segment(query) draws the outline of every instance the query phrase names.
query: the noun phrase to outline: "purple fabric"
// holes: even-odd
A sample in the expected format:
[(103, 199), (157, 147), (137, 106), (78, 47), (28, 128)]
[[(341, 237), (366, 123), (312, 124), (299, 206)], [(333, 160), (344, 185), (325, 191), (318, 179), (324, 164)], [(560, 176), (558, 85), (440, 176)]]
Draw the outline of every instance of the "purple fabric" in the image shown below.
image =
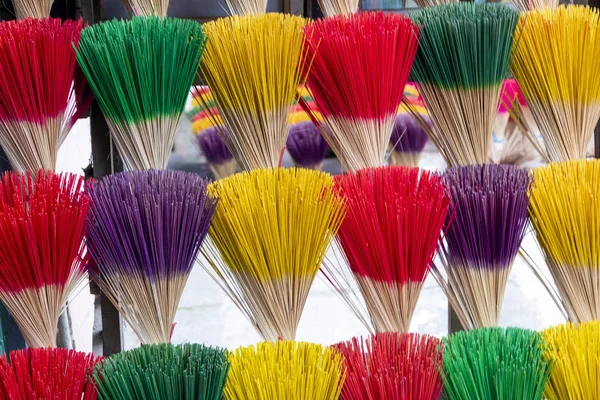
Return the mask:
[(477, 268), (503, 268), (511, 265), (522, 241), (528, 221), (528, 192), (531, 182), (531, 177), (527, 170), (508, 165), (487, 165), (450, 168), (445, 172), (444, 180), (452, 195), (451, 208), (455, 213), (447, 229), (446, 237), (447, 245), (446, 252), (450, 265), (459, 265)]
[(147, 276), (153, 280), (157, 278), (168, 278), (175, 275), (188, 273), (193, 266), (201, 244), (208, 231), (215, 209), (217, 201), (207, 195), (207, 181), (195, 174), (179, 171), (152, 170), (146, 171), (125, 172), (108, 176), (102, 180), (93, 182), (87, 187), (92, 203), (88, 216), (88, 245), (96, 267), (96, 273), (108, 274), (112, 271)]
[[(390, 143), (394, 146), (394, 150), (398, 152), (405, 152), (418, 153), (422, 152), (427, 142), (428, 137), (424, 130), (420, 126), (414, 117), (409, 114), (400, 114), (397, 115), (390, 140)], [(430, 125), (430, 120), (428, 116), (423, 117)]]
[(327, 143), (319, 131), (311, 121), (306, 121), (301, 123), (293, 124), (290, 128), (289, 135), (287, 141), (287, 149), (290, 155), (297, 165), (302, 166), (309, 167), (322, 163), (329, 148)]
[(225, 142), (221, 138), (218, 131), (218, 128), (210, 127), (198, 134), (197, 139), (202, 152), (205, 156), (208, 162), (212, 164), (222, 164), (231, 160), (233, 157)]

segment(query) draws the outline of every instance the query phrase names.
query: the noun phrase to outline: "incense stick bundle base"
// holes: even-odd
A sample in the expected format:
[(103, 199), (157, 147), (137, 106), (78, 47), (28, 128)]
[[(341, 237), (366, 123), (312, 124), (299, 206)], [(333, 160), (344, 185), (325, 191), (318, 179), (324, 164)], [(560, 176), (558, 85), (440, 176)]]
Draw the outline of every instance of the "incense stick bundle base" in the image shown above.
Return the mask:
[(50, 17), (51, 10), (54, 0), (13, 0), (12, 2), (14, 9), (16, 18), (19, 20), (28, 19), (42, 19)]
[(83, 191), (83, 179), (73, 174), (58, 174), (48, 171), (39, 171), (35, 176), (30, 174), (6, 173), (1, 177), (0, 192), (0, 298), (16, 321), (29, 347), (56, 347), (57, 326), (59, 317), (68, 298), (82, 282), (86, 276), (88, 257), (84, 244), (86, 215), (89, 207), (89, 198)]
[[(412, 71), (418, 90), (424, 101), (433, 125), (430, 129), (422, 120), (421, 125), (450, 167), (486, 163), (490, 152), (492, 130), (500, 97), (500, 90), (507, 72), (514, 30), (519, 18), (518, 12), (502, 4), (490, 4), (458, 3), (423, 9), (412, 15), (413, 21), (422, 28), (419, 48)], [(412, 111), (415, 118), (420, 119), (419, 113)]]
[[(548, 288), (551, 295), (558, 291), (558, 296), (555, 300), (570, 322), (577, 323), (600, 319), (600, 266), (598, 254), (600, 250), (600, 237), (597, 233), (600, 217), (597, 212), (600, 206), (600, 160), (581, 160), (558, 163), (553, 163), (535, 170), (531, 194), (530, 215), (537, 239), (555, 284), (556, 290)], [(544, 275), (535, 264), (529, 263), (540, 278)]]
[(90, 184), (88, 190), (92, 203), (88, 218), (89, 249), (96, 267), (89, 272), (91, 276), (119, 311), (143, 344), (166, 343), (170, 341), (175, 316), (180, 298), (215, 210), (217, 200), (207, 195), (207, 182), (198, 175), (179, 171), (152, 170), (119, 173), (108, 176), (101, 181)]
[(219, 203), (209, 234), (210, 239), (202, 251), (209, 264), (204, 268), (227, 294), (257, 330), (264, 340), (293, 339), (312, 283), (320, 268), (326, 252), (340, 225), (344, 214), (343, 201), (333, 189), (333, 178), (329, 175), (318, 171), (291, 168), (259, 170), (241, 173), (213, 183), (209, 189), (212, 195), (219, 197)]
[(342, 355), (333, 349), (316, 344), (290, 341), (278, 341), (274, 343), (264, 342), (256, 345), (235, 350), (231, 357), (231, 367), (225, 389), (224, 400), (251, 400), (255, 399), (274, 400), (339, 400), (344, 380), (343, 361)]
[(445, 172), (444, 179), (452, 198), (451, 209), (456, 211), (449, 215), (446, 228), (446, 240), (441, 252), (441, 261), (446, 277), (437, 268), (433, 268), (433, 274), (456, 312), (464, 329), (471, 329), (497, 326), (508, 278), (527, 227), (529, 199), (528, 195), (531, 179), (527, 170), (505, 165), (486, 165), (451, 168)]
[[(430, 269), (441, 239), (441, 230), (447, 215), (450, 200), (439, 176), (415, 168), (397, 167), (381, 167), (381, 168), (365, 169), (336, 178), (336, 185), (346, 201), (347, 214), (338, 234), (338, 243), (344, 253), (344, 260), (331, 260), (324, 265), (323, 271), (327, 279), (357, 317), (373, 332), (407, 332), (424, 282)], [(344, 270), (347, 263), (358, 287), (366, 308), (366, 315), (362, 311), (361, 305), (356, 303)]]

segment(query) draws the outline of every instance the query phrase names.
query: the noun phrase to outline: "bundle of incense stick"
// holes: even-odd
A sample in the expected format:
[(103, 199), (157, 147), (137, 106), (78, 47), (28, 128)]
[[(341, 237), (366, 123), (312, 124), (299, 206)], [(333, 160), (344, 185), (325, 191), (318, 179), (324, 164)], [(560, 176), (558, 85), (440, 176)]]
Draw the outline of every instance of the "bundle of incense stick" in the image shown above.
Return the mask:
[(42, 19), (50, 17), (51, 10), (54, 0), (12, 0), (12, 4), (14, 9), (15, 15), (17, 19), (21, 20), (29, 18), (34, 19)]
[(600, 207), (600, 160), (586, 161), (581, 160), (555, 163), (536, 169), (534, 173), (534, 180), (531, 190), (531, 204), (529, 211), (538, 242), (544, 255), (546, 263), (554, 281), (556, 289), (550, 284), (531, 257), (526, 254), (526, 260), (533, 268), (567, 318), (572, 322), (577, 323), (600, 319), (600, 293), (597, 289), (600, 284), (600, 216), (597, 211)]
[[(424, 282), (429, 272), (441, 240), (441, 230), (447, 215), (450, 199), (440, 176), (414, 168), (398, 167), (380, 167), (347, 174), (336, 179), (336, 185), (346, 201), (347, 213), (338, 233), (338, 242), (344, 253), (345, 263), (335, 259), (325, 263), (323, 271), (327, 279), (353, 312), (371, 332), (382, 332), (386, 331), (407, 332)], [(346, 276), (344, 264), (349, 266), (361, 296), (355, 295)], [(362, 297), (366, 306), (367, 316), (363, 311), (357, 297)]]
[(256, 345), (235, 350), (231, 357), (231, 367), (225, 389), (225, 400), (339, 400), (345, 376), (342, 366), (343, 358), (336, 350), (316, 344), (290, 341), (278, 341), (274, 343), (264, 342)]
[(201, 70), (215, 99), (219, 114), (213, 116), (216, 126), (220, 126), (220, 117), (227, 128), (220, 131), (223, 139), (243, 170), (279, 167), (288, 135), (288, 114), (298, 85), (305, 75), (300, 62), (304, 52), (304, 39), (302, 28), (306, 22), (304, 18), (288, 15), (273, 13), (254, 16), (237, 16), (219, 19), (205, 24), (204, 28), (209, 39)]
[(195, 261), (201, 244), (209, 228), (217, 200), (207, 195), (207, 182), (198, 175), (179, 171), (162, 171), (152, 170), (119, 173), (105, 177), (102, 181), (92, 183), (88, 189), (92, 204), (88, 218), (89, 248), (95, 263), (95, 269), (90, 270), (90, 274), (127, 322), (143, 344), (170, 342), (173, 323), (181, 295)]
[(359, 0), (318, 0), (319, 7), (325, 17), (332, 17), (340, 15), (343, 16), (350, 15), (358, 12), (359, 6)]
[(123, 3), (130, 15), (141, 16), (156, 16), (164, 18), (166, 17), (170, 1), (168, 0), (122, 0)]
[(10, 363), (5, 355), (0, 358), (0, 399), (5, 400), (32, 399), (62, 399), (95, 400), (97, 396), (96, 387), (89, 377), (99, 359), (88, 353), (78, 352), (72, 350), (44, 348), (34, 349), (29, 348), (10, 352)]
[(321, 134), (319, 130), (312, 121), (304, 121), (291, 125), (289, 135), (287, 141), (287, 149), (294, 163), (298, 167), (320, 170), (329, 147), (326, 141)]
[(236, 171), (238, 165), (233, 156), (221, 138), (218, 127), (209, 127), (197, 136), (198, 143), (204, 155), (215, 178), (220, 179), (233, 175)]
[(2, 176), (0, 187), (0, 299), (14, 318), (29, 347), (56, 347), (57, 326), (59, 317), (69, 296), (85, 278), (88, 259), (84, 245), (85, 221), (90, 199), (83, 191), (83, 179), (73, 174), (57, 174), (47, 171), (40, 171), (34, 176), (30, 174), (6, 173)]
[[(428, 139), (427, 135), (413, 116), (409, 114), (404, 113), (397, 115), (390, 139), (390, 143), (392, 150), (390, 153), (390, 163), (393, 165), (403, 165), (411, 167), (418, 167), (422, 152), (426, 144)], [(423, 116), (423, 121), (430, 124), (429, 116)]]
[[(545, 344), (540, 333), (517, 328), (484, 328), (471, 331), (463, 331), (452, 335), (445, 340), (444, 364), (445, 390), (448, 400), (480, 399), (503, 400), (523, 399), (532, 400), (543, 400), (545, 388), (551, 373), (552, 363), (544, 357)], [(567, 396), (560, 399), (571, 398)]]
[(94, 25), (85, 29), (82, 33), (77, 59), (90, 84), (109, 126), (119, 153), (127, 169), (140, 170), (153, 168), (162, 169), (167, 165), (173, 144), (177, 126), (206, 43), (201, 25), (191, 20), (152, 17), (144, 18), (134, 17), (131, 21), (114, 20)]
[(246, 15), (257, 15), (266, 13), (267, 8), (268, 0), (225, 0), (225, 4), (226, 3), (231, 15), (237, 15), (241, 16)]
[[(561, 6), (556, 9), (546, 8), (532, 11), (523, 16), (519, 22), (515, 35), (519, 40), (515, 41), (511, 63), (511, 70), (525, 98), (543, 140), (539, 145), (543, 149), (545, 157), (550, 161), (562, 161), (585, 158), (597, 122), (600, 116), (600, 76), (595, 67), (595, 60), (600, 59), (600, 13), (596, 10), (585, 6)], [(535, 142), (539, 140), (533, 132), (528, 132), (531, 140)]]
[[(515, 27), (519, 17), (518, 12), (502, 4), (490, 4), (458, 3), (423, 9), (411, 15), (415, 23), (422, 27), (420, 44), (412, 71), (412, 75), (423, 98), (433, 124), (431, 128), (422, 121), (422, 126), (450, 167), (464, 165), (486, 163), (490, 152), (492, 131), (503, 80), (506, 76)], [(416, 118), (421, 117), (414, 113)]]
[(139, 400), (144, 399), (177, 400), (221, 400), (230, 365), (227, 350), (196, 344), (185, 344), (177, 346), (169, 344), (148, 345), (113, 355), (99, 364), (93, 373), (93, 380), (97, 383), (99, 397), (103, 400)]
[(577, 400), (596, 399), (600, 394), (600, 381), (597, 374), (600, 369), (600, 321), (592, 321), (576, 325), (571, 323), (549, 328), (541, 333), (547, 345), (544, 347), (546, 359), (554, 365), (545, 393), (545, 398), (549, 400), (557, 400), (568, 399)]
[[(325, 122), (322, 133), (345, 170), (352, 171), (367, 167), (383, 166), (398, 107), (402, 99), (404, 89), (418, 45), (418, 29), (407, 16), (377, 12), (364, 12), (364, 13), (328, 18), (313, 22), (305, 28), (307, 43), (307, 55), (304, 60), (305, 68), (311, 67), (307, 80), (307, 85)], [(324, 123), (314, 122), (319, 126)]]
[(20, 21), (0, 22), (0, 144), (13, 168), (20, 171), (44, 169), (55, 170), (57, 154), (59, 148), (79, 116), (86, 110), (92, 98), (86, 91), (86, 83), (81, 74), (77, 72), (74, 46), (77, 48), (83, 24), (82, 20), (62, 22), (58, 19), (29, 19)]
[(446, 171), (444, 179), (452, 197), (451, 208), (455, 213), (449, 215), (446, 231), (446, 241), (440, 254), (445, 276), (437, 268), (433, 268), (433, 273), (465, 329), (470, 329), (497, 326), (500, 314), (506, 286), (511, 269), (527, 227), (529, 199), (528, 195), (531, 179), (527, 170), (506, 165), (454, 167)]
[(455, 3), (457, 3), (461, 0), (415, 0), (415, 2), (419, 8), (423, 9), (424, 8), (433, 7), (446, 4)]
[(344, 366), (346, 370), (346, 377), (341, 395), (344, 400), (362, 400), (366, 399), (381, 400), (399, 400), (418, 399), (437, 400), (440, 396), (443, 386), (443, 381), (440, 371), (443, 367), (443, 347), (440, 340), (432, 336), (415, 334), (381, 333), (365, 339), (355, 338), (348, 342), (338, 344), (334, 346), (344, 357)]
[(293, 169), (264, 169), (241, 173), (213, 183), (209, 188), (211, 194), (219, 197), (219, 202), (209, 234), (210, 240), (202, 250), (210, 265), (204, 267), (245, 315), (265, 340), (293, 339), (312, 283), (319, 270), (330, 243), (335, 236), (344, 215), (343, 201), (333, 189), (333, 180), (330, 175), (313, 170)]

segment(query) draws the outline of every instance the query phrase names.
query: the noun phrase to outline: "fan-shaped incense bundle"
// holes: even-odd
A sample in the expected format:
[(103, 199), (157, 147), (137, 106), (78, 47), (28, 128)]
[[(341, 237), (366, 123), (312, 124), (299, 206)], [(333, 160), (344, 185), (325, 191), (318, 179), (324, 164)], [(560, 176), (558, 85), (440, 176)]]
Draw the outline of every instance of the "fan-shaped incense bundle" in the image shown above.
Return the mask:
[(209, 234), (210, 242), (202, 250), (210, 265), (205, 268), (245, 315), (265, 340), (293, 339), (312, 283), (319, 270), (331, 240), (335, 237), (344, 214), (343, 201), (333, 189), (333, 180), (330, 175), (317, 171), (293, 168), (257, 170), (241, 173), (213, 183), (209, 188), (211, 194), (219, 197), (219, 202)]
[(442, 264), (447, 276), (443, 277), (439, 270), (434, 269), (434, 275), (456, 313), (463, 327), (469, 329), (497, 326), (501, 310), (507, 280), (527, 227), (529, 202), (528, 193), (531, 179), (527, 170), (505, 165), (455, 167), (446, 171), (444, 178), (452, 197), (451, 208), (455, 213), (449, 216), (446, 231), (446, 242), (441, 253)]
[(119, 311), (143, 344), (169, 342), (173, 323), (181, 295), (211, 221), (217, 201), (207, 195), (207, 182), (198, 175), (179, 171), (152, 170), (119, 173), (105, 177), (102, 181), (92, 183), (88, 189), (92, 203), (89, 214), (89, 247), (97, 269), (90, 271), (92, 277)]
[(55, 169), (58, 150), (77, 119), (89, 104), (91, 97), (85, 94), (86, 85), (85, 80), (76, 72), (76, 63), (74, 46), (78, 45), (83, 24), (82, 20), (62, 22), (58, 19), (29, 19), (20, 21), (0, 22), (0, 144), (4, 150), (13, 168), (20, 171), (44, 169), (51, 170)]
[(361, 170), (338, 177), (335, 182), (346, 201), (347, 214), (338, 234), (338, 241), (364, 301), (369, 315), (365, 316), (352, 293), (342, 268), (337, 262), (327, 262), (324, 267), (326, 278), (351, 309), (370, 331), (382, 332), (386, 331), (407, 332), (422, 288), (441, 240), (441, 230), (447, 215), (450, 199), (439, 176), (416, 168), (396, 167), (381, 167)]
[(429, 130), (423, 122), (423, 127), (450, 167), (455, 166), (486, 163), (490, 151), (492, 130), (500, 97), (500, 89), (507, 72), (514, 30), (520, 16), (515, 10), (500, 4), (488, 4), (460, 3), (428, 8), (412, 14), (413, 22), (422, 27), (420, 43), (412, 72), (414, 79), (427, 107), (433, 126)]
[(89, 198), (83, 191), (83, 179), (73, 174), (58, 174), (48, 171), (40, 171), (34, 176), (15, 173), (5, 173), (2, 177), (0, 188), (0, 298), (17, 323), (29, 347), (56, 347), (57, 326), (59, 317), (69, 296), (85, 278), (88, 258), (84, 247), (85, 220), (89, 205)]
[[(302, 17), (272, 13), (254, 16), (250, 15), (218, 19), (205, 24), (204, 29), (209, 39), (201, 69), (218, 107), (219, 114), (228, 129), (222, 131), (225, 142), (242, 168), (248, 170), (259, 168), (274, 168), (280, 165), (288, 134), (288, 114), (298, 86), (304, 75), (300, 62), (304, 52), (304, 39), (302, 28), (306, 22)], [(215, 121), (215, 126), (221, 125)]]
[(480, 399), (493, 400), (540, 400), (544, 398), (544, 391), (553, 365), (544, 356), (544, 343), (539, 333), (517, 328), (484, 328), (470, 331), (463, 331), (452, 335), (445, 340), (444, 371), (446, 375), (445, 390), (448, 400)]
[(511, 0), (511, 3), (515, 5), (518, 10), (522, 12), (528, 11), (536, 9), (551, 8), (557, 8), (559, 5), (559, 0)]
[(222, 349), (210, 347), (198, 344), (185, 344), (176, 346), (169, 344), (156, 344), (154, 345), (144, 345), (138, 348), (113, 355), (98, 365), (93, 374), (93, 378), (97, 385), (100, 398), (104, 400), (134, 400), (149, 399), (172, 400), (221, 400), (230, 364), (228, 360), (228, 352)]
[(600, 239), (600, 216), (597, 211), (600, 207), (600, 160), (587, 161), (581, 160), (558, 163), (552, 163), (547, 166), (536, 169), (534, 175), (534, 182), (531, 189), (531, 204), (529, 210), (536, 236), (557, 289), (560, 305), (570, 321), (576, 323), (600, 319)]
[(58, 349), (46, 348), (30, 349), (11, 351), (10, 356), (10, 364), (5, 355), (0, 358), (0, 399), (5, 400), (32, 399), (62, 399), (95, 400), (97, 396), (95, 385), (89, 380), (89, 376), (99, 359), (90, 354), (66, 349)]
[[(600, 58), (600, 13), (591, 7), (574, 6), (561, 6), (556, 9), (546, 8), (529, 12), (520, 19), (515, 35), (519, 39), (515, 41), (511, 63), (511, 70), (526, 100), (535, 122), (541, 133), (545, 155), (549, 161), (562, 161), (585, 158), (597, 122), (600, 116), (600, 76), (594, 63)], [(539, 141), (533, 132), (528, 132), (532, 141)]]
[(124, 4), (130, 15), (141, 16), (145, 17), (150, 16), (156, 16), (164, 18), (166, 17), (169, 6), (170, 0), (122, 0)]
[(237, 163), (221, 137), (217, 127), (209, 127), (197, 136), (198, 143), (209, 164), (211, 171), (216, 179), (222, 179), (234, 174), (237, 168)]
[(597, 399), (600, 395), (600, 381), (597, 376), (600, 368), (600, 321), (591, 321), (577, 325), (570, 323), (549, 328), (541, 333), (546, 343), (545, 350), (545, 358), (554, 365), (546, 388), (545, 397), (549, 400), (561, 400), (565, 399), (578, 400)]
[(289, 135), (287, 141), (287, 149), (295, 165), (298, 167), (320, 170), (326, 154), (329, 149), (326, 141), (321, 134), (319, 130), (312, 121), (305, 121), (291, 125)]
[[(390, 154), (390, 163), (394, 165), (403, 165), (411, 167), (418, 167), (422, 152), (428, 140), (428, 136), (413, 116), (406, 113), (397, 115), (390, 139), (392, 150)], [(429, 117), (425, 116), (422, 118), (426, 123), (430, 124)]]
[(290, 341), (278, 341), (274, 343), (265, 342), (252, 346), (235, 350), (231, 357), (231, 367), (225, 390), (225, 400), (338, 400), (344, 380), (344, 373), (342, 368), (343, 358), (336, 350), (316, 344)]
[(419, 35), (417, 27), (406, 16), (379, 12), (364, 12), (364, 13), (328, 18), (313, 22), (305, 28), (308, 55), (304, 60), (306, 68), (311, 67), (307, 80), (307, 85), (328, 129), (322, 129), (322, 133), (346, 171), (355, 171), (361, 168), (383, 166), (394, 122), (417, 48)]
[(196, 74), (206, 41), (201, 25), (191, 20), (152, 17), (144, 18), (135, 17), (129, 21), (112, 20), (91, 26), (83, 31), (77, 57), (103, 112), (115, 141), (116, 146), (127, 168), (140, 170), (153, 168), (158, 169), (165, 168), (171, 151), (177, 127), (192, 83)]
[(443, 348), (439, 339), (428, 335), (389, 333), (377, 334), (366, 339), (354, 338), (350, 341), (334, 346), (345, 357), (344, 366), (346, 370), (346, 377), (341, 396), (345, 400), (407, 400), (418, 399), (437, 400), (440, 396), (443, 386), (443, 381), (440, 371), (443, 367)]

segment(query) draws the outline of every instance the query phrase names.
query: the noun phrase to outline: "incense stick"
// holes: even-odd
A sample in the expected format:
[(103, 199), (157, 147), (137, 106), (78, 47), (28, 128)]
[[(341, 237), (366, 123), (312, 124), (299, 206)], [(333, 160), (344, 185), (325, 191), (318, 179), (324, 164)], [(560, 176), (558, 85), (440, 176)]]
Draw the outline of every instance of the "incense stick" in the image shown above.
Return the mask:
[(220, 199), (209, 234), (210, 240), (201, 250), (209, 265), (203, 266), (253, 325), (264, 340), (293, 339), (310, 289), (331, 242), (337, 232), (344, 215), (343, 201), (333, 189), (333, 178), (329, 175), (311, 169), (279, 169), (255, 170), (248, 173), (244, 172), (213, 183), (208, 190)]
[(599, 226), (597, 211), (600, 207), (599, 185), (600, 181), (600, 160), (581, 160), (561, 163), (552, 163), (545, 167), (534, 170), (534, 182), (530, 192), (531, 200), (529, 211), (538, 242), (541, 248), (558, 293), (560, 304), (571, 322), (578, 323), (600, 319), (600, 256), (600, 236), (597, 232)]
[(432, 336), (415, 334), (383, 333), (364, 338), (354, 338), (350, 341), (333, 346), (344, 356), (344, 366), (346, 370), (346, 378), (341, 396), (345, 400), (362, 400), (366, 399), (397, 400), (419, 399), (436, 400), (440, 397), (443, 386), (443, 381), (440, 371), (443, 367), (443, 347), (440, 340)]
[[(307, 80), (307, 86), (325, 123), (317, 123), (329, 145), (340, 161), (344, 170), (355, 171), (362, 168), (383, 166), (394, 122), (418, 45), (418, 29), (406, 16), (376, 12), (365, 12), (346, 16), (341, 16), (315, 21), (305, 28), (308, 55), (304, 60), (306, 68), (311, 67)], [(308, 107), (306, 112), (314, 114)]]
[(450, 167), (486, 163), (490, 152), (492, 130), (500, 96), (501, 85), (508, 72), (508, 64), (513, 38), (513, 33), (519, 17), (518, 12), (500, 4), (457, 3), (423, 9), (411, 15), (415, 23), (421, 27), (421, 38), (412, 73), (414, 79), (427, 107), (433, 125), (430, 129), (425, 123), (420, 124)]
[(116, 146), (125, 165), (129, 170), (162, 169), (166, 167), (172, 148), (179, 120), (182, 113), (206, 43), (206, 38), (200, 25), (194, 21), (178, 19), (153, 17), (141, 18), (135, 17), (129, 21), (112, 20), (91, 26), (83, 31), (77, 59), (98, 101), (115, 141)]
[(445, 278), (437, 267), (433, 269), (433, 275), (440, 285), (457, 315), (464, 329), (471, 329), (497, 326), (502, 306), (506, 286), (511, 269), (527, 227), (529, 202), (528, 195), (531, 179), (527, 170), (505, 165), (484, 165), (452, 168), (446, 171), (444, 178), (452, 197), (451, 209), (455, 213), (449, 215), (446, 230), (446, 241), (440, 253), (441, 264), (446, 274)]
[(40, 171), (36, 174), (3, 173), (0, 188), (0, 299), (14, 318), (29, 347), (56, 347), (56, 342), (58, 319), (69, 296), (85, 279), (88, 260), (84, 242), (86, 214), (89, 206), (89, 198), (83, 191), (83, 178), (73, 174), (58, 174), (48, 171)]
[(516, 40), (511, 59), (511, 70), (517, 81), (543, 139), (543, 145), (532, 131), (527, 132), (531, 140), (544, 149), (544, 156), (550, 161), (563, 161), (585, 158), (597, 122), (600, 116), (600, 76), (595, 67), (595, 61), (600, 58), (600, 15), (597, 10), (588, 7), (574, 6), (561, 6), (556, 9), (533, 10), (521, 18), (515, 33)]
[(6, 21), (0, 23), (0, 144), (4, 150), (13, 169), (23, 172), (28, 170), (34, 172), (40, 169), (54, 170), (56, 166), (57, 153), (67, 135), (81, 114), (86, 111), (92, 99), (86, 89), (86, 82), (76, 68), (76, 59), (74, 47), (78, 45), (83, 24), (82, 20), (62, 22), (58, 19), (28, 19), (20, 21)]
[(88, 217), (89, 227), (89, 248), (95, 263), (95, 268), (90, 271), (91, 276), (118, 310), (143, 344), (162, 343), (169, 342), (179, 301), (203, 240), (208, 230), (216, 205), (216, 200), (207, 195), (207, 182), (198, 175), (179, 171), (152, 170), (119, 173), (105, 177), (102, 181), (92, 183), (88, 189), (92, 203)]
[(231, 359), (231, 368), (225, 390), (225, 400), (339, 400), (345, 374), (342, 368), (343, 359), (341, 355), (333, 349), (316, 344), (290, 341), (278, 341), (274, 343), (265, 342), (252, 346), (238, 349), (233, 352)]
[(201, 70), (215, 100), (219, 114), (213, 116), (215, 126), (220, 126), (221, 117), (227, 129), (221, 131), (222, 138), (243, 170), (279, 167), (288, 135), (288, 114), (298, 86), (306, 73), (300, 64), (304, 51), (304, 39), (302, 28), (307, 21), (302, 17), (271, 13), (260, 15), (235, 16), (205, 23), (204, 28), (209, 39)]
[[(422, 288), (441, 240), (441, 230), (447, 215), (450, 199), (442, 183), (440, 176), (414, 168), (398, 167), (383, 167), (363, 170), (336, 178), (336, 185), (346, 201), (347, 214), (338, 234), (338, 242), (344, 253), (344, 260), (331, 260), (325, 263), (323, 271), (327, 279), (349, 307), (371, 332), (407, 332)], [(346, 263), (350, 269), (366, 305), (367, 315), (363, 313), (344, 281)]]

